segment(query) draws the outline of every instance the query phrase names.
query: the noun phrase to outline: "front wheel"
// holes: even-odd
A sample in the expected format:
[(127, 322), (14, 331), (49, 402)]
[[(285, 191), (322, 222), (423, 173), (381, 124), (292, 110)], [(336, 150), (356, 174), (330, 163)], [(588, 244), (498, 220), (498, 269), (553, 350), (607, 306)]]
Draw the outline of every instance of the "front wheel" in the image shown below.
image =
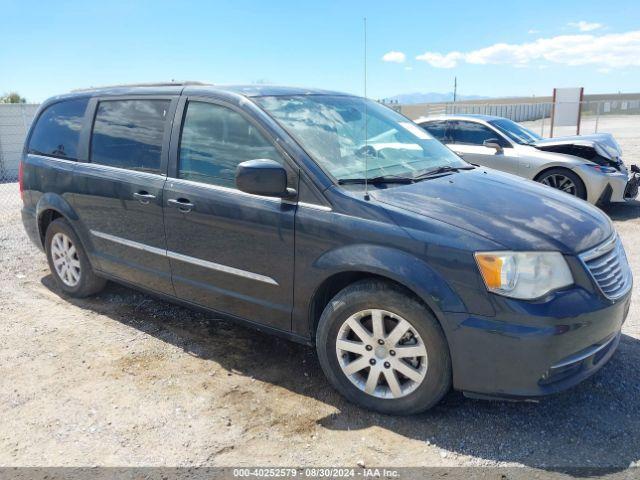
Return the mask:
[(536, 181), (582, 199), (586, 199), (587, 197), (585, 185), (577, 174), (565, 168), (553, 168), (543, 173), (543, 174), (536, 178)]
[(349, 400), (366, 408), (387, 414), (413, 414), (426, 410), (437, 403), (451, 387), (451, 364), (447, 342), (439, 324), (427, 307), (415, 298), (399, 288), (381, 281), (365, 280), (349, 286), (336, 295), (328, 304), (321, 317), (316, 338), (316, 345), (321, 366), (327, 377), (337, 390)]

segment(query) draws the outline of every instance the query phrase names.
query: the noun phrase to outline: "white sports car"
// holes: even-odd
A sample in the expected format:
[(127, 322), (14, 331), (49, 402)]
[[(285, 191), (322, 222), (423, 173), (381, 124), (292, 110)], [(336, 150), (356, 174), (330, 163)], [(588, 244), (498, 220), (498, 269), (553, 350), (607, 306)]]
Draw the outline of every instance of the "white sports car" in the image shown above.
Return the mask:
[(468, 162), (507, 172), (536, 181), (561, 190), (595, 204), (605, 204), (611, 202), (622, 202), (635, 199), (640, 181), (640, 170), (633, 164), (628, 170), (621, 158), (621, 149), (611, 134), (606, 133), (545, 139), (507, 118), (483, 115), (446, 115), (444, 116), (419, 118), (415, 122)]

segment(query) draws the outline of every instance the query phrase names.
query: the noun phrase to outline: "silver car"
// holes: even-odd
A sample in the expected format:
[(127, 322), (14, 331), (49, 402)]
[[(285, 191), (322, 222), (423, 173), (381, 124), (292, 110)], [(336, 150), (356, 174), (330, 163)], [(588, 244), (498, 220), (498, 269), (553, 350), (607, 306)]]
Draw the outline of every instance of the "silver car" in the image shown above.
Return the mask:
[(634, 164), (628, 170), (621, 158), (621, 149), (611, 134), (606, 133), (545, 139), (509, 119), (493, 116), (468, 114), (418, 118), (415, 122), (468, 162), (496, 169), (530, 179), (561, 190), (595, 204), (633, 200), (637, 195), (640, 181), (639, 168)]

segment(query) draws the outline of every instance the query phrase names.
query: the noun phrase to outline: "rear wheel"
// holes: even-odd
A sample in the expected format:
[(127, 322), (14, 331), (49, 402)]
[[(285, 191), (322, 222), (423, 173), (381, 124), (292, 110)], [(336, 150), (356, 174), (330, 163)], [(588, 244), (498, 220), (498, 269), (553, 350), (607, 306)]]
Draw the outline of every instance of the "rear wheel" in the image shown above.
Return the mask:
[(316, 344), (321, 365), (330, 382), (349, 400), (371, 410), (392, 414), (411, 414), (426, 410), (437, 403), (451, 387), (451, 365), (447, 343), (439, 324), (427, 307), (415, 298), (399, 288), (381, 281), (365, 280), (351, 285), (336, 295), (324, 310), (318, 328)]
[(582, 199), (586, 199), (586, 189), (584, 184), (577, 174), (565, 168), (554, 168), (545, 172), (536, 179), (538, 182)]
[(104, 288), (107, 281), (95, 275), (85, 252), (77, 236), (66, 220), (58, 218), (49, 225), (46, 233), (45, 242), (47, 257), (50, 269), (58, 287), (66, 293), (74, 297), (84, 297), (96, 293)]

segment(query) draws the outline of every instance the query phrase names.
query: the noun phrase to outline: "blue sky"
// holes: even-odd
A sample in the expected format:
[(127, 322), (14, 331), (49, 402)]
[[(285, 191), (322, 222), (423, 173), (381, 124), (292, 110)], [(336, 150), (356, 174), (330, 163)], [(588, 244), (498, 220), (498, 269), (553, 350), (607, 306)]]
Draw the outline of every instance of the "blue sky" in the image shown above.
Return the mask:
[(0, 36), (0, 93), (15, 90), (34, 102), (79, 87), (136, 82), (191, 79), (220, 83), (249, 83), (260, 82), (319, 87), (363, 94), (363, 59), (362, 17), (368, 17), (368, 94), (375, 98), (413, 92), (451, 92), (454, 75), (458, 77), (459, 93), (493, 96), (549, 95), (553, 87), (585, 86), (585, 93), (640, 92), (640, 1), (622, 0), (608, 2), (584, 0), (541, 1), (382, 1), (253, 1), (247, 0), (198, 2), (114, 0), (93, 2), (1, 0), (2, 22)]

